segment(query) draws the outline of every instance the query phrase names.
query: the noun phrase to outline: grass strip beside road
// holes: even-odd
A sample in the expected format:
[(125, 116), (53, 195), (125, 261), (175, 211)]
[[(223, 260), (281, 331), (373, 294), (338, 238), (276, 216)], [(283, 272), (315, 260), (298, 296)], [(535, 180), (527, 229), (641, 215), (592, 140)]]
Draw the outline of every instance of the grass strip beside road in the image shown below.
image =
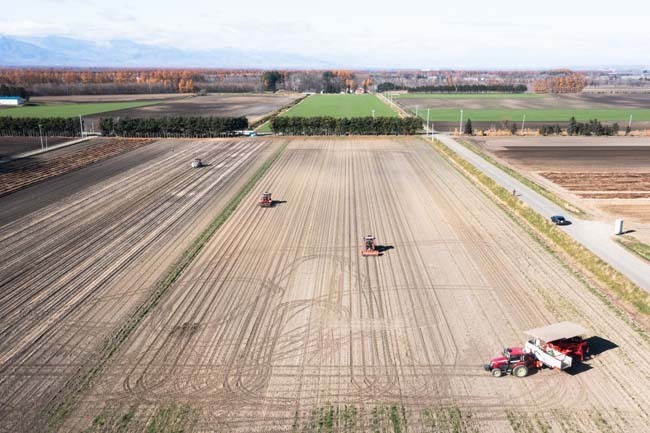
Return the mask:
[(503, 204), (505, 209), (521, 218), (538, 233), (551, 242), (571, 257), (605, 287), (609, 288), (614, 296), (628, 304), (637, 312), (646, 318), (650, 317), (650, 294), (641, 289), (619, 272), (583, 246), (516, 197), (480, 170), (438, 140), (434, 140), (432, 146), (466, 174), (490, 192), (493, 197)]
[(650, 245), (646, 244), (631, 236), (626, 236), (622, 237), (617, 237), (616, 241), (630, 251), (634, 253), (640, 257), (650, 262)]
[(176, 282), (197, 256), (212, 237), (234, 212), (245, 196), (249, 194), (258, 182), (282, 153), (288, 144), (284, 143), (251, 177), (210, 224), (193, 242), (183, 253), (180, 258), (176, 261), (156, 283), (155, 289), (133, 314), (104, 345), (99, 351), (100, 355), (97, 363), (81, 376), (76, 379), (67, 396), (46, 414), (48, 431), (56, 431), (71, 412), (81, 394), (89, 388), (93, 379), (99, 375), (107, 364), (146, 316), (156, 307), (172, 285)]
[(456, 140), (462, 145), (487, 161), (497, 167), (522, 183), (547, 199), (573, 214), (580, 216), (584, 216), (587, 214), (584, 211), (557, 196), (543, 187), (539, 185), (517, 171), (497, 161), (489, 155), (481, 151), (480, 149), (464, 140)]
[(33, 106), (25, 106), (21, 107), (0, 109), (0, 117), (27, 118), (47, 118), (60, 117), (67, 118), (79, 116), (84, 116), (125, 109), (134, 108), (158, 104), (161, 101), (133, 101), (131, 102), (117, 102), (95, 103), (63, 104), (57, 104)]

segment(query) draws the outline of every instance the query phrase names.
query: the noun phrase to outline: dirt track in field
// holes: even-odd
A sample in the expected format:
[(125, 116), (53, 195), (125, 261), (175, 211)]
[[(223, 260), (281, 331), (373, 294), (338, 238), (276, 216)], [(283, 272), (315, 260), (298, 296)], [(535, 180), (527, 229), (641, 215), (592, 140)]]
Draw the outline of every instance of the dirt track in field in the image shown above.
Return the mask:
[[(25, 209), (22, 215), (0, 220), (0, 377), (0, 432), (34, 432), (46, 430), (47, 410), (63, 400), (78, 378), (94, 367), (107, 341), (152, 291), (157, 280), (225, 205), (277, 145), (263, 140), (163, 140), (115, 158), (128, 169), (122, 170), (110, 160), (43, 182), (0, 199), (1, 216), (16, 206)], [(209, 166), (199, 169), (190, 169), (190, 161), (197, 155)], [(45, 204), (35, 210), (27, 197)], [(129, 156), (141, 162), (137, 166), (130, 165)], [(50, 203), (48, 196), (60, 196), (59, 200)], [(77, 192), (67, 196), (67, 188), (73, 188)], [(106, 179), (104, 171), (116, 174)]]
[[(270, 210), (256, 207), (258, 190), (250, 194), (152, 313), (141, 324), (64, 425), (62, 431), (106, 431), (126, 418), (129, 431), (138, 431), (170, 417), (189, 431), (249, 432), (264, 431), (314, 431), (597, 432), (646, 432), (650, 405), (650, 343), (608, 307), (425, 143), (417, 139), (295, 139), (258, 185), (282, 202)], [(480, 365), (506, 346), (523, 343), (523, 330), (561, 320), (573, 320), (591, 329), (594, 358), (573, 374), (543, 370), (524, 379), (491, 377)], [(362, 235), (373, 233), (387, 249), (382, 257), (362, 258), (359, 254)]]

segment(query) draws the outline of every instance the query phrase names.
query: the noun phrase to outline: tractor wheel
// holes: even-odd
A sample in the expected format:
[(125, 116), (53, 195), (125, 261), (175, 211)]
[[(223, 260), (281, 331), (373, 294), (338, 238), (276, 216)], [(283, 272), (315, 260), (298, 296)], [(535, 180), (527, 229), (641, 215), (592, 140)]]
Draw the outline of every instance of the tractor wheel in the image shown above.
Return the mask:
[(501, 377), (503, 375), (503, 371), (502, 370), (498, 368), (495, 368), (491, 370), (491, 374), (495, 377)]
[(528, 372), (528, 367), (525, 365), (518, 365), (513, 369), (512, 374), (517, 377), (523, 377), (527, 376)]

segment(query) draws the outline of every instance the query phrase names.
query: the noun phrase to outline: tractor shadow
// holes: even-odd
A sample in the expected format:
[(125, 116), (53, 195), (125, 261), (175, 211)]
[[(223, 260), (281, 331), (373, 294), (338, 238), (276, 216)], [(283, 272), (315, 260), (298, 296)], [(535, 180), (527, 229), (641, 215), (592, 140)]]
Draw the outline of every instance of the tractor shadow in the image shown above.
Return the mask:
[(589, 370), (593, 368), (591, 365), (583, 363), (578, 361), (576, 364), (565, 370), (564, 371), (568, 374), (572, 376), (574, 376)]
[(286, 200), (272, 200), (271, 203), (270, 207), (276, 207), (278, 205), (283, 204), (287, 202)]
[(381, 255), (385, 252), (395, 248), (391, 245), (376, 245), (375, 248), (379, 253)]
[[(587, 342), (589, 349), (589, 359), (599, 355), (609, 350), (616, 349), (618, 345), (606, 339), (597, 336), (593, 336), (585, 340)], [(571, 375), (576, 375), (584, 372), (594, 368), (590, 365), (582, 362), (578, 362), (570, 368), (565, 371)]]
[(618, 348), (618, 345), (608, 340), (601, 337), (595, 336), (586, 339), (589, 349), (589, 353), (591, 357), (597, 356), (609, 350), (613, 349)]

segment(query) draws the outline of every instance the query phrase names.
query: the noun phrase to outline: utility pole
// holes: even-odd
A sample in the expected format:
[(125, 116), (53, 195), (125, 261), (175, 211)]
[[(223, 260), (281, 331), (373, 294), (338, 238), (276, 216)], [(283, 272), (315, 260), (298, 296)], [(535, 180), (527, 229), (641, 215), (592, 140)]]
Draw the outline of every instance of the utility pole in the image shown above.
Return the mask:
[(417, 118), (418, 114), (419, 105), (416, 105), (415, 115)]
[(80, 128), (81, 138), (83, 138), (83, 126), (82, 117), (83, 116), (79, 115), (80, 124)]
[(39, 129), (39, 133), (40, 139), (41, 149), (43, 149), (43, 138), (41, 124), (38, 124)]
[(462, 135), (463, 131), (462, 127), (463, 113), (463, 109), (460, 109), (460, 116), (459, 131), (459, 135)]
[(430, 114), (430, 108), (427, 108), (427, 132), (430, 132), (429, 122)]
[(525, 120), (526, 116), (527, 115), (523, 114), (522, 127), (522, 134), (525, 135)]
[(372, 116), (374, 120), (375, 118), (375, 109), (372, 110)]
[(631, 114), (629, 119), (628, 128), (631, 129), (632, 118), (632, 114)]

